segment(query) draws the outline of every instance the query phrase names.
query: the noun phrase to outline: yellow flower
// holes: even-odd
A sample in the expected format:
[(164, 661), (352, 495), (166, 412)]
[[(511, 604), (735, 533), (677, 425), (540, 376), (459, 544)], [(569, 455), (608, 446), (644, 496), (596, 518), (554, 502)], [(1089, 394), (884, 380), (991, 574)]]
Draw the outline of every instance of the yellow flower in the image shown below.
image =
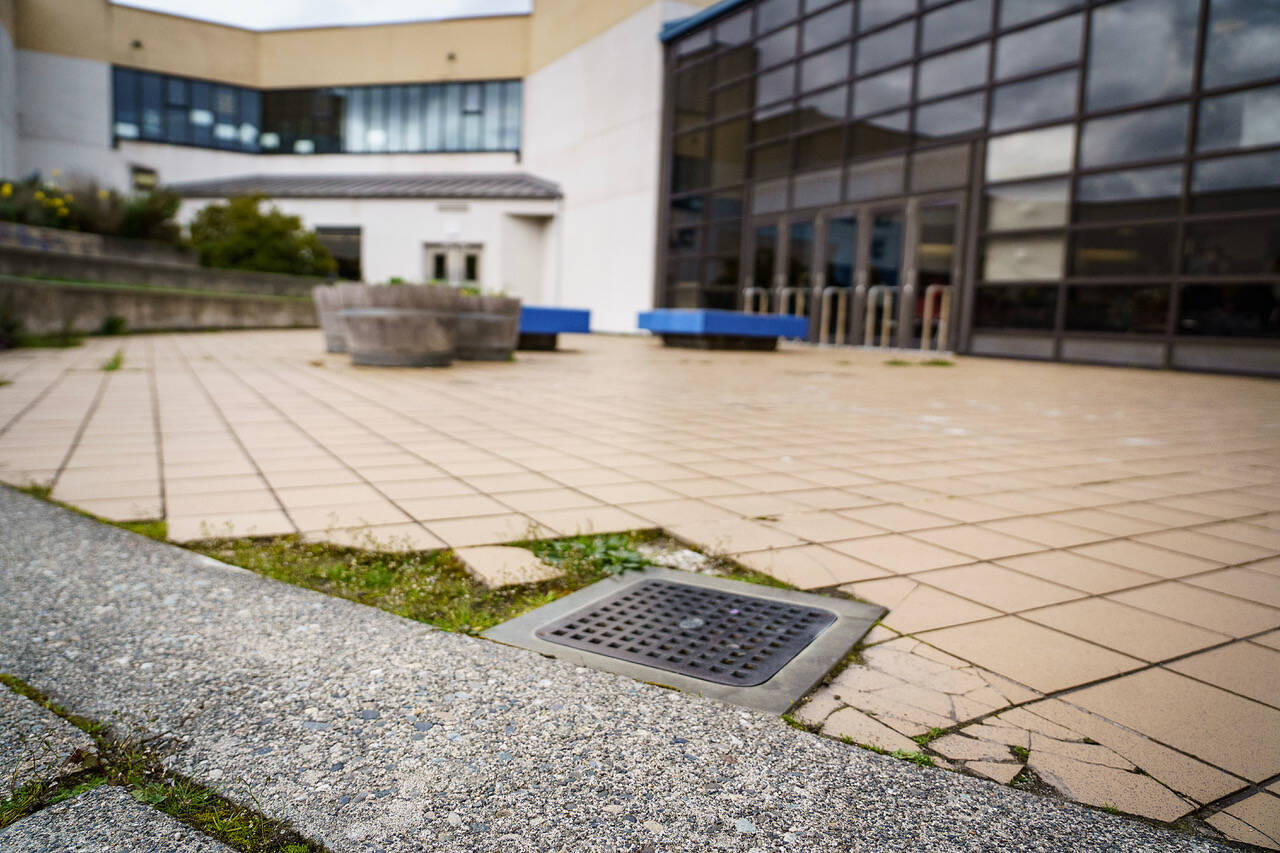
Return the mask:
[(50, 174), (54, 177), (57, 177), (61, 175), (61, 170), (56, 168), (51, 170)]
[(12, 195), (13, 188), (11, 183), (5, 181), (0, 187), (0, 197), (6, 198)]
[(68, 202), (73, 201), (74, 201), (74, 195), (71, 193), (67, 193), (64, 198), (64, 200)]
[(110, 196), (110, 191), (106, 189), (100, 189), (97, 194), (99, 199), (107, 200)]
[(34, 194), (33, 193), (33, 198), (37, 200), (44, 200), (45, 196), (44, 192), (40, 190), (36, 190)]
[(69, 215), (69, 210), (65, 207), (59, 207), (57, 212), (59, 216), (65, 217), (65, 216)]

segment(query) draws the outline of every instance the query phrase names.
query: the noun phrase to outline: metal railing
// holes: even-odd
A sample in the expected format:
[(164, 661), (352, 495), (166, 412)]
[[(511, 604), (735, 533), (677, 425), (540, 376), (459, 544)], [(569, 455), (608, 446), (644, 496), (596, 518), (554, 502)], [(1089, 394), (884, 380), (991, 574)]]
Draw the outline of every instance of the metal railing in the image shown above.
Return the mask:
[(777, 289), (777, 296), (776, 313), (780, 315), (805, 316), (806, 312), (808, 296), (808, 288), (789, 286)]
[(768, 313), (769, 307), (769, 289), (760, 287), (752, 286), (743, 288), (744, 312), (749, 314)]
[[(926, 352), (932, 349), (941, 351), (945, 349), (948, 338), (948, 333), (951, 298), (949, 285), (935, 284), (927, 288), (924, 295), (921, 337), (921, 351)], [(938, 324), (936, 338), (931, 348), (934, 295), (939, 295)]]
[[(818, 344), (826, 344), (845, 345), (847, 338), (847, 321), (849, 306), (849, 287), (828, 286), (821, 291), (820, 320), (818, 335)], [(834, 310), (835, 329), (830, 328)]]
[[(865, 314), (864, 345), (885, 347), (890, 345), (894, 310), (898, 288), (886, 285), (876, 285), (869, 288), (867, 292)], [(875, 339), (875, 315), (878, 301), (881, 303), (880, 339)], [(883, 294), (883, 299), (878, 298)]]

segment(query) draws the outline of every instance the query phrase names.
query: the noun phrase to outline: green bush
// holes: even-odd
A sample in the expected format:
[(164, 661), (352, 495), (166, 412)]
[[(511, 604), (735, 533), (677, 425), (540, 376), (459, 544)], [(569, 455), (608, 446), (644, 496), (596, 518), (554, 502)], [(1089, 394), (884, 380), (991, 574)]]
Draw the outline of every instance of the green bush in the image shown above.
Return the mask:
[(286, 215), (273, 206), (264, 212), (261, 208), (262, 196), (247, 196), (230, 199), (226, 204), (211, 204), (200, 211), (190, 224), (190, 240), (199, 255), (200, 263), (206, 266), (303, 275), (324, 276), (336, 272), (336, 262), (312, 231), (305, 229), (299, 217)]

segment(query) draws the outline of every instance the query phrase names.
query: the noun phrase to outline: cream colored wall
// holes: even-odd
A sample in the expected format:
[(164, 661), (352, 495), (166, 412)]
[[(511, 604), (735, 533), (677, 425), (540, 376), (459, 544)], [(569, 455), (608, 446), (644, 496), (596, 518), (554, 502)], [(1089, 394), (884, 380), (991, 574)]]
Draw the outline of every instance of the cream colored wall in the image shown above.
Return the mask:
[(13, 0), (0, 0), (0, 178), (15, 177), (18, 173), (18, 144), (17, 107), (18, 103), (16, 51), (13, 39), (15, 27)]
[(247, 30), (121, 6), (113, 5), (109, 7), (109, 29), (107, 39), (109, 61), (116, 64), (254, 87), (259, 85), (259, 34)]
[(274, 31), (259, 33), (259, 81), (263, 88), (414, 82), (448, 80), (508, 79), (523, 77), (526, 72), (529, 18), (522, 15), (376, 26)]

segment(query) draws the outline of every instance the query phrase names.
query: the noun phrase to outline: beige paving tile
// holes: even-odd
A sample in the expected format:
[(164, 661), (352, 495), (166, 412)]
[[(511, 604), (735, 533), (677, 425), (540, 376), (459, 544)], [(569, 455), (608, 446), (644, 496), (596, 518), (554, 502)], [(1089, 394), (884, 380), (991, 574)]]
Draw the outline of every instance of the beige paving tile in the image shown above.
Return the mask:
[(822, 728), (822, 733), (834, 738), (847, 738), (858, 744), (870, 746), (890, 752), (901, 750), (912, 752), (918, 751), (918, 744), (862, 712), (852, 708), (846, 708), (829, 715)]
[(809, 508), (804, 505), (789, 499), (782, 495), (768, 494), (753, 494), (748, 495), (713, 496), (703, 499), (708, 503), (729, 510), (747, 518), (761, 518), (803, 511)]
[(1135, 540), (1191, 555), (1222, 565), (1232, 565), (1274, 556), (1273, 550), (1190, 530), (1176, 530), (1135, 536)]
[(65, 473), (57, 479), (51, 497), (59, 501), (74, 503), (87, 500), (105, 500), (125, 498), (159, 498), (161, 482), (157, 476), (134, 480), (94, 481), (85, 481), (70, 477)]
[(500, 502), (522, 512), (546, 511), (585, 507), (598, 507), (603, 505), (601, 502), (572, 489), (553, 489), (494, 493), (493, 497)]
[(219, 492), (202, 494), (170, 495), (166, 496), (166, 510), (168, 515), (180, 517), (184, 516), (205, 515), (279, 510), (282, 506), (270, 490), (259, 488), (250, 491), (232, 492)]
[(428, 531), (442, 540), (451, 547), (505, 543), (533, 538), (546, 538), (556, 536), (558, 531), (539, 525), (526, 516), (514, 513), (478, 517), (435, 520), (426, 524)]
[(104, 499), (79, 500), (75, 503), (79, 508), (91, 514), (110, 521), (128, 521), (158, 519), (164, 515), (159, 494), (151, 497), (146, 496)]
[(1158, 577), (1089, 558), (1070, 551), (1056, 550), (999, 559), (996, 563), (1045, 580), (1093, 594), (1100, 594), (1159, 581)]
[(900, 505), (890, 504), (843, 511), (842, 515), (857, 521), (893, 532), (905, 532), (952, 525), (953, 521), (946, 517)]
[(802, 589), (815, 589), (863, 579), (886, 576), (884, 571), (830, 550), (820, 545), (803, 545), (750, 552), (734, 553), (729, 556), (748, 568), (764, 573)]
[(1098, 509), (1080, 509), (1043, 516), (1047, 520), (1053, 520), (1108, 534), (1114, 537), (1125, 537), (1164, 529), (1164, 525), (1130, 516)]
[(1212, 516), (1148, 502), (1135, 502), (1114, 505), (1107, 507), (1107, 511), (1112, 513), (1152, 522), (1167, 528), (1187, 526), (1213, 521)]
[(1268, 792), (1259, 792), (1229, 805), (1223, 811), (1262, 833), (1270, 840), (1273, 846), (1280, 845), (1280, 797)]
[(1245, 782), (1237, 778), (1094, 714), (1058, 699), (1048, 699), (1025, 706), (1025, 711), (1058, 724), (1083, 737), (1087, 737), (1106, 746), (1176, 792), (1202, 804), (1214, 801), (1242, 788)]
[(875, 579), (851, 583), (841, 587), (840, 590), (859, 599), (880, 605), (891, 610), (896, 607), (914, 590), (920, 585), (909, 577), (899, 576), (880, 576)]
[(479, 491), (490, 493), (523, 490), (536, 490), (559, 487), (561, 484), (547, 477), (535, 473), (519, 470), (512, 472), (473, 474), (462, 474), (454, 472), (459, 478)]
[(1230, 519), (1239, 518), (1255, 514), (1257, 510), (1249, 507), (1205, 496), (1189, 496), (1185, 497), (1168, 498), (1155, 501), (1156, 505), (1219, 519)]
[(595, 533), (605, 533), (647, 529), (653, 526), (648, 521), (616, 507), (600, 506), (556, 510), (532, 511), (528, 514), (542, 525), (561, 532), (565, 535), (577, 535)]
[(1043, 580), (991, 563), (981, 563), (914, 574), (913, 579), (1003, 612), (1011, 613), (1078, 598), (1082, 595), (1079, 591)]
[(165, 478), (164, 487), (166, 496), (181, 495), (185, 496), (226, 492), (237, 492), (263, 490), (267, 485), (263, 478), (255, 474), (249, 475), (221, 476), (177, 479)]
[(1273, 649), (1280, 650), (1280, 631), (1275, 631), (1253, 638), (1251, 641)]
[(1235, 637), (1246, 636), (1280, 626), (1280, 610), (1174, 581), (1109, 594), (1108, 598), (1142, 609)]
[(269, 536), (294, 533), (298, 530), (281, 510), (262, 512), (252, 512), (180, 517), (170, 516), (167, 520), (168, 538), (177, 542), (187, 542), (201, 539), (243, 536)]
[(709, 477), (687, 479), (663, 480), (663, 487), (682, 495), (699, 498), (704, 497), (737, 494), (743, 493), (744, 489), (738, 484), (726, 479)]
[(890, 628), (905, 634), (914, 634), (935, 629), (968, 623), (999, 616), (998, 611), (933, 588), (920, 585), (904, 597), (881, 621)]
[(980, 527), (1024, 540), (1055, 548), (1062, 548), (1109, 539), (1110, 535), (1043, 517), (1026, 517), (1022, 518), (1001, 520), (983, 523)]
[(972, 525), (932, 529), (913, 532), (912, 537), (982, 560), (1043, 551), (1045, 546)]
[(973, 523), (1009, 517), (1018, 513), (1005, 508), (962, 497), (945, 497), (937, 496), (908, 502), (907, 506), (917, 510), (967, 523)]
[(321, 530), (305, 532), (302, 537), (308, 541), (323, 542), (366, 550), (400, 553), (436, 550), (445, 546), (444, 542), (424, 529), (420, 524), (414, 523), (395, 524)]
[(785, 492), (784, 495), (787, 499), (811, 508), (829, 510), (840, 510), (853, 508), (876, 503), (874, 499), (855, 494), (847, 490), (832, 488), (820, 488)]
[(1270, 528), (1252, 523), (1240, 522), (1222, 522), (1204, 526), (1196, 529), (1197, 532), (1253, 545), (1268, 550), (1274, 554), (1280, 551), (1280, 530)]
[(1280, 739), (1259, 736), (1263, 732), (1280, 731), (1280, 711), (1157, 667), (1070, 693), (1064, 698), (1069, 702), (1252, 781), (1259, 781), (1280, 772)]
[(887, 535), (830, 543), (829, 547), (855, 558), (897, 573), (908, 573), (943, 567), (960, 565), (972, 562), (970, 557), (898, 534)]
[(437, 498), (478, 493), (475, 489), (462, 481), (446, 477), (433, 477), (435, 478), (397, 481), (382, 481), (377, 484), (378, 489), (389, 498), (396, 501), (421, 498)]
[(286, 507), (287, 512), (299, 529), (308, 531), (406, 523), (412, 519), (390, 502), (384, 499), (363, 502), (309, 507)]
[[(264, 472), (264, 477), (273, 488), (281, 488), (357, 484), (361, 482), (359, 475), (345, 468), (336, 466), (303, 470), (276, 472)], [(166, 477), (171, 474), (173, 467), (166, 465)]]
[(1221, 811), (1206, 818), (1206, 822), (1219, 831), (1229, 840), (1256, 846), (1263, 849), (1280, 849), (1280, 843), (1270, 838), (1243, 821), (1224, 811)]
[(921, 633), (919, 639), (960, 658), (1011, 678), (1036, 690), (1050, 692), (1108, 677), (1142, 666), (1141, 661), (1011, 616)]
[(1206, 571), (1222, 564), (1130, 540), (1117, 540), (1070, 549), (1074, 553), (1166, 578), (1175, 578)]
[(765, 522), (770, 526), (812, 542), (829, 542), (875, 535), (884, 532), (874, 527), (855, 521), (833, 512), (818, 511), (816, 512), (787, 513)]
[(1168, 659), (1230, 640), (1228, 636), (1102, 598), (1089, 598), (1022, 613), (1024, 618), (1137, 658), (1154, 662)]
[(341, 505), (349, 503), (378, 502), (383, 496), (371, 486), (363, 484), (346, 484), (333, 486), (314, 486), (277, 488), (275, 494), (287, 508)]
[(728, 510), (694, 499), (669, 500), (621, 504), (620, 508), (665, 528), (695, 522), (721, 520), (737, 520), (741, 517)]
[(675, 537), (711, 553), (728, 554), (800, 545), (805, 544), (800, 538), (758, 522), (744, 519), (729, 521), (700, 521), (670, 526), (667, 531)]
[(1129, 814), (1134, 814), (1164, 822), (1174, 821), (1193, 810), (1193, 805), (1174, 794), (1154, 780), (1125, 770), (1101, 766), (1038, 750), (1033, 750), (1027, 766), (1048, 783), (1072, 799), (1100, 807), (1110, 807)]
[(491, 497), (479, 494), (407, 499), (399, 500), (398, 504), (401, 509), (415, 519), (424, 521), (485, 515), (495, 515), (510, 512), (508, 507)]
[(1247, 566), (1250, 571), (1260, 572), (1276, 576), (1280, 576), (1280, 557), (1251, 563)]
[(613, 504), (676, 499), (680, 497), (679, 493), (648, 483), (637, 482), (629, 483), (581, 486), (583, 492), (605, 503)]
[(1167, 668), (1253, 699), (1276, 708), (1280, 708), (1280, 652), (1247, 642), (1237, 642), (1166, 664)]
[(470, 573), (486, 587), (492, 589), (508, 586), (537, 583), (559, 577), (564, 573), (560, 569), (544, 562), (526, 549), (507, 546), (474, 546), (458, 548), (453, 552)]
[(1209, 589), (1280, 609), (1280, 580), (1268, 573), (1255, 571), (1245, 567), (1238, 567), (1185, 578), (1185, 583), (1203, 588)]

